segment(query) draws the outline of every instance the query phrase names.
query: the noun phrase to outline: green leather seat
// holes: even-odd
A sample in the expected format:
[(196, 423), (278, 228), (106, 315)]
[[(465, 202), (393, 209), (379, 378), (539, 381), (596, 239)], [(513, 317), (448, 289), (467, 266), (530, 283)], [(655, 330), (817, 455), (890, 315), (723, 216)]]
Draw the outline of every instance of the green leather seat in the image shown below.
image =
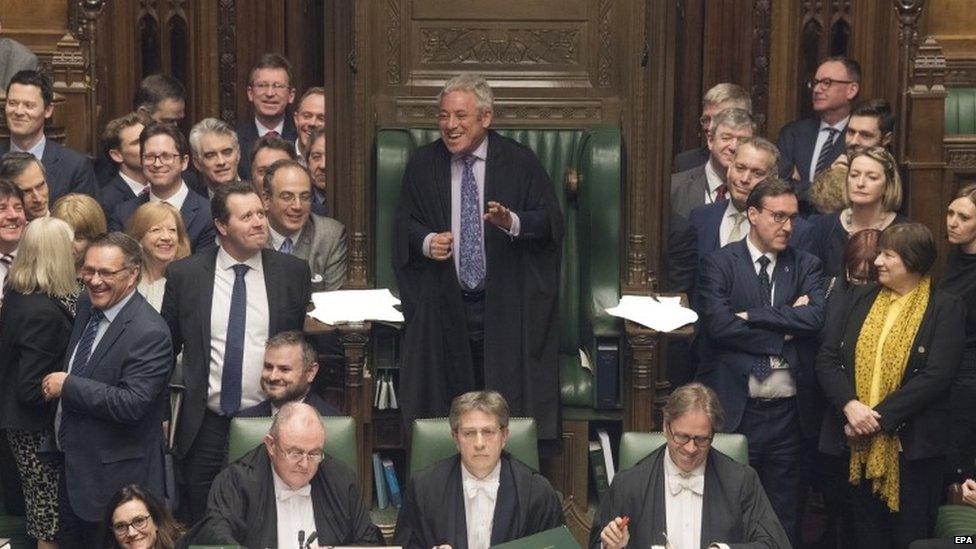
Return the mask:
[[(452, 435), (448, 418), (427, 418), (414, 420), (412, 427), (409, 470), (411, 476), (416, 472), (423, 469), (437, 461), (459, 453)], [(537, 428), (534, 418), (509, 418), (509, 437), (505, 448), (513, 456), (535, 470), (539, 470), (539, 459), (537, 443)]]
[[(356, 471), (358, 466), (358, 447), (355, 422), (354, 418), (347, 416), (327, 416), (321, 418), (326, 432), (326, 452), (347, 465)], [(273, 419), (269, 418), (235, 418), (231, 420), (228, 438), (228, 462), (232, 463), (261, 444), (271, 425)]]
[(971, 535), (976, 532), (976, 509), (967, 505), (944, 505), (939, 508), (938, 511), (934, 535), (938, 538), (950, 538), (957, 535)]
[[(624, 432), (621, 437), (620, 450), (619, 470), (625, 470), (633, 467), (642, 459), (665, 444), (666, 440), (663, 432), (644, 433), (640, 432)], [(745, 436), (737, 433), (716, 433), (712, 443), (712, 447), (742, 464), (748, 464), (748, 446)]]
[[(556, 186), (566, 225), (560, 286), (560, 362), (561, 396), (565, 419), (587, 419), (593, 416), (594, 397), (592, 373), (581, 365), (579, 349), (584, 348), (595, 361), (597, 341), (613, 341), (621, 347), (622, 322), (606, 314), (605, 308), (616, 305), (620, 295), (621, 205), (621, 138), (619, 128), (601, 125), (583, 129), (501, 129), (497, 132), (532, 149)], [(396, 289), (396, 282), (391, 260), (394, 213), (407, 161), (416, 148), (440, 138), (437, 128), (388, 127), (379, 129), (377, 135), (375, 213), (375, 287)], [(579, 184), (576, 194), (566, 191), (564, 181), (569, 167), (578, 174)]]
[(947, 95), (945, 103), (944, 126), (944, 134), (949, 135), (976, 134), (976, 88), (947, 88)]

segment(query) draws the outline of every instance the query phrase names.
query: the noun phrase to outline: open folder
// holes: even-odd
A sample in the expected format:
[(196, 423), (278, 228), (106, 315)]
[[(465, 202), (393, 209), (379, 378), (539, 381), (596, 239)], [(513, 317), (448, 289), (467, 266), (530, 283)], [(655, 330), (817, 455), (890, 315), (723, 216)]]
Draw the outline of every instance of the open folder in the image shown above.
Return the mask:
[(497, 545), (492, 546), (492, 549), (581, 549), (579, 545), (567, 527), (564, 525), (529, 536)]

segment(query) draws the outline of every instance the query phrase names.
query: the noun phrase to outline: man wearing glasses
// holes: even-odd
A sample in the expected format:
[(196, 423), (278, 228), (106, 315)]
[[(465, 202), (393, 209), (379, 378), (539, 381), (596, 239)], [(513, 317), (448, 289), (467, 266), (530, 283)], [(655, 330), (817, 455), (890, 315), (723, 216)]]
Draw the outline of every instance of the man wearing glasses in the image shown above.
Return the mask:
[(508, 438), (509, 407), (504, 398), (496, 391), (474, 391), (460, 395), (452, 401), (449, 418), (451, 429), (459, 454), (442, 460), (415, 474), (407, 485), (394, 536), (394, 544), (410, 549), (428, 549), (439, 546), (464, 547), (471, 549), (483, 549), (557, 527), (564, 523), (561, 507), (555, 492), (545, 477), (503, 451)]
[(367, 546), (384, 544), (380, 530), (370, 522), (368, 510), (363, 502), (354, 470), (325, 452), (326, 434), (316, 409), (304, 403), (288, 403), (279, 410), (263, 443), (221, 472), (214, 481), (204, 519), (186, 535), (190, 543), (214, 545), (237, 544), (246, 547), (274, 547)]
[[(733, 83), (724, 82), (715, 85), (705, 93), (702, 103), (702, 113), (699, 119), (701, 137), (707, 142), (714, 117), (728, 108), (740, 108), (752, 114), (752, 103), (750, 95), (743, 87)], [(710, 154), (709, 147), (707, 145), (683, 151), (675, 156), (672, 166), (672, 173), (674, 174), (704, 165), (708, 162)]]
[(152, 124), (144, 129), (140, 135), (140, 156), (149, 191), (118, 205), (112, 213), (108, 221), (109, 230), (117, 231), (122, 230), (128, 220), (138, 207), (147, 202), (164, 202), (179, 210), (187, 230), (193, 253), (214, 247), (216, 235), (209, 204), (206, 198), (190, 190), (183, 180), (182, 173), (189, 164), (189, 147), (186, 139), (176, 126), (168, 124)]
[(845, 134), (853, 103), (860, 91), (861, 70), (858, 62), (843, 56), (829, 57), (820, 64), (814, 76), (807, 84), (811, 93), (812, 105), (817, 117), (795, 121), (782, 128), (777, 144), (782, 154), (779, 163), (779, 175), (783, 178), (796, 180), (801, 202), (816, 174), (830, 167), (832, 163), (845, 149)]
[(794, 546), (797, 542), (797, 517), (799, 510), (800, 462), (805, 440), (815, 438), (822, 414), (813, 366), (817, 335), (824, 321), (825, 300), (820, 262), (815, 256), (789, 246), (798, 212), (798, 201), (793, 185), (773, 176), (755, 187), (747, 197), (746, 210), (750, 226), (747, 237), (704, 257), (700, 269), (698, 305), (704, 358), (698, 372), (698, 380), (715, 390), (727, 415), (727, 430), (744, 434), (748, 440), (750, 464), (756, 469), (769, 498)]
[(292, 76), (291, 63), (279, 54), (265, 53), (251, 70), (247, 90), (247, 96), (254, 113), (254, 119), (245, 119), (238, 123), (236, 130), (240, 141), (241, 159), (238, 169), (242, 180), (252, 179), (250, 173), (252, 149), (256, 140), (269, 134), (294, 142), (298, 136), (293, 118), (287, 115), (287, 110), (295, 98), (295, 90), (291, 82)]
[(677, 388), (670, 396), (663, 410), (666, 445), (653, 452), (632, 468), (616, 475), (593, 523), (590, 546), (594, 549), (619, 549), (630, 547), (668, 546), (676, 548), (725, 547), (729, 544), (750, 544), (773, 548), (789, 548), (790, 544), (763, 490), (756, 472), (750, 467), (738, 463), (710, 446), (715, 432), (722, 427), (723, 412), (716, 393), (697, 382)]
[(62, 547), (97, 547), (101, 518), (113, 494), (125, 485), (137, 484), (160, 498), (164, 498), (163, 439), (162, 425), (167, 383), (173, 363), (170, 331), (161, 317), (135, 289), (141, 273), (142, 255), (139, 243), (125, 234), (116, 232), (94, 238), (87, 249), (81, 271), (86, 293), (79, 299), (75, 321), (65, 358), (65, 371), (48, 374), (42, 381), (42, 392), (46, 400), (59, 399), (54, 425), (57, 445), (64, 454), (65, 471), (60, 495), (58, 544)]

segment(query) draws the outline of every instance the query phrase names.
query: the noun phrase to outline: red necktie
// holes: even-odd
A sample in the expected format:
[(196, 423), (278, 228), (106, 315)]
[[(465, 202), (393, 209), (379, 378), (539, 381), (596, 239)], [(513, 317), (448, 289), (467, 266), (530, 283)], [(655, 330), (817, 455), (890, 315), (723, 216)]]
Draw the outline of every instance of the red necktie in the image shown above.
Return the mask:
[(715, 202), (726, 200), (727, 196), (727, 186), (724, 184), (722, 184), (716, 188), (715, 193)]
[(273, 130), (269, 130), (271, 131), (266, 132), (265, 137), (272, 138), (280, 137), (280, 135), (277, 131)]

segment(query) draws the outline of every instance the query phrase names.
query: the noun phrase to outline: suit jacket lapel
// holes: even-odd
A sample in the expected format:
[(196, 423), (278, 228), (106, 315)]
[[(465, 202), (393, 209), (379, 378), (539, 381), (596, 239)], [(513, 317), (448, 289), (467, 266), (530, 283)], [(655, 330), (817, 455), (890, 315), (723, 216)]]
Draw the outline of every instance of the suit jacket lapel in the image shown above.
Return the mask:
[(435, 173), (436, 194), (440, 203), (440, 212), (444, 217), (446, 221), (446, 227), (450, 230), (451, 226), (452, 204), (451, 171), (451, 157), (450, 153), (442, 143), (440, 147), (442, 154), (435, 155), (435, 160), (433, 168)]
[(267, 295), (269, 322), (269, 334), (275, 334), (279, 331), (275, 328), (279, 325), (280, 308), (274, 305), (284, 302), (283, 289), (278, 282), (283, 279), (278, 272), (278, 264), (273, 252), (264, 248), (262, 251), (262, 269), (264, 274), (265, 286)]
[[(724, 207), (712, 207), (715, 213), (709, 212), (709, 216), (703, 236), (701, 244), (701, 249), (704, 255), (720, 248), (720, 237), (721, 225), (725, 209)], [(723, 202), (719, 204), (726, 205)]]
[(187, 229), (192, 225), (200, 205), (196, 198), (194, 191), (190, 190), (185, 199), (180, 210)]
[(86, 296), (86, 291), (83, 291), (82, 296), (80, 297), (76, 307), (76, 314), (68, 344), (63, 361), (63, 371), (68, 372), (73, 353), (79, 341), (91, 315), (90, 303)]
[(468, 549), (467, 538), (465, 503), (465, 497), (462, 478), (460, 457), (458, 454), (455, 458), (454, 465), (451, 470), (450, 477), (447, 482), (447, 496), (453, 500), (448, 507), (451, 516), (448, 517), (449, 523), (449, 528), (453, 522), (454, 549)]
[(801, 167), (800, 176), (801, 180), (806, 180), (809, 176), (810, 171), (813, 167), (816, 161), (813, 156), (819, 132), (820, 119), (815, 118), (808, 119), (804, 131), (804, 136), (800, 141), (802, 148), (799, 166)]
[(714, 464), (715, 449), (710, 449), (705, 468), (700, 537), (702, 545), (718, 539), (726, 532), (717, 532), (717, 525), (713, 523), (716, 518), (729, 511), (724, 506), (725, 499), (721, 493), (722, 485)]
[(312, 240), (316, 230), (312, 215), (311, 213), (309, 217), (304, 225), (300, 236), (294, 247), (293, 255), (307, 260), (307, 259), (311, 257), (312, 245)]
[(518, 519), (520, 515), (519, 510), (524, 508), (528, 505), (527, 496), (518, 490), (518, 485), (515, 481), (513, 468), (510, 459), (507, 455), (503, 455), (501, 462), (500, 479), (493, 516), (493, 523), (490, 544), (495, 545), (519, 537), (521, 530)]
[(795, 256), (791, 248), (787, 248), (778, 254), (775, 268), (772, 274), (771, 282), (775, 285), (773, 306), (780, 306), (788, 303), (792, 305), (791, 300), (796, 292), (796, 276), (794, 262)]
[(645, 519), (650, 511), (651, 531), (648, 539), (654, 544), (665, 545), (665, 538), (663, 534), (667, 532), (666, 506), (665, 499), (665, 478), (663, 461), (667, 450), (666, 446), (661, 448), (652, 468), (648, 484), (651, 494), (652, 505), (650, 509), (645, 509), (641, 517)]
[(214, 288), (214, 282), (216, 267), (216, 260), (219, 247), (215, 247), (207, 251), (208, 256), (202, 263), (202, 272), (203, 280), (199, 281), (196, 285), (199, 289), (200, 294), (197, 302), (200, 304), (200, 312), (199, 319), (202, 337), (201, 342), (200, 356), (208, 358), (204, 359), (209, 363), (210, 350), (212, 303)]
[(751, 282), (745, 284), (743, 289), (748, 293), (746, 303), (757, 306), (764, 302), (760, 292), (758, 276), (745, 240), (748, 236), (737, 242), (728, 246), (734, 246), (733, 250), (739, 259), (736, 263), (736, 268), (741, 270), (740, 274), (742, 279)]
[[(101, 359), (122, 333), (131, 319), (132, 312), (144, 298), (133, 289), (133, 293), (128, 301), (119, 312), (115, 319), (110, 322), (107, 329), (92, 352), (87, 364), (98, 365)], [(94, 370), (90, 366), (88, 369), (90, 375), (94, 374)]]

